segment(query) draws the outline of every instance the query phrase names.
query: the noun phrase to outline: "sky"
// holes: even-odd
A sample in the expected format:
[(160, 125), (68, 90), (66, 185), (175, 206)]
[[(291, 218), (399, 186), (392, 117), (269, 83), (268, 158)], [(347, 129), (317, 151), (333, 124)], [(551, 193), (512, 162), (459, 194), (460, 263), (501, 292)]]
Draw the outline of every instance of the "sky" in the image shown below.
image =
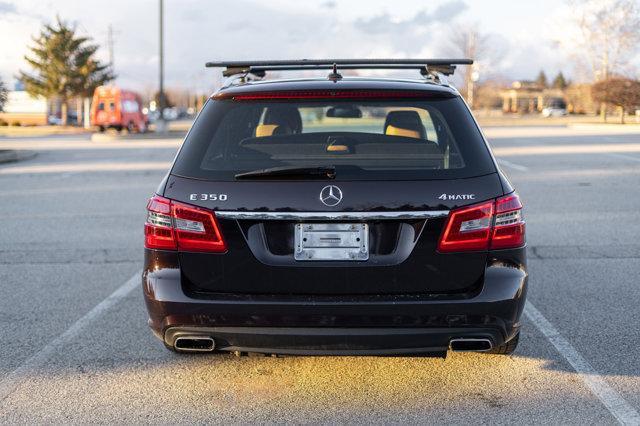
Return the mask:
[[(489, 39), (490, 50), (479, 66), (480, 78), (499, 77), (512, 80), (534, 78), (542, 68), (550, 78), (560, 70), (569, 75), (573, 73), (569, 53), (558, 45), (558, 40), (566, 36), (562, 32), (571, 11), (563, 0), (510, 1), (506, 0), (309, 0), (236, 0), (232, 1), (204, 0), (165, 0), (165, 86), (196, 91), (210, 91), (220, 80), (219, 71), (203, 68), (208, 60), (321, 58), (330, 57), (460, 57), (451, 40), (456, 31), (474, 25)], [(19, 69), (27, 69), (23, 57), (43, 24), (53, 22), (57, 15), (76, 26), (79, 33), (91, 37), (100, 44), (99, 57), (107, 62), (107, 29), (110, 24), (114, 31), (114, 67), (118, 77), (117, 84), (127, 88), (150, 91), (158, 85), (158, 0), (0, 0), (0, 77), (11, 87)]]

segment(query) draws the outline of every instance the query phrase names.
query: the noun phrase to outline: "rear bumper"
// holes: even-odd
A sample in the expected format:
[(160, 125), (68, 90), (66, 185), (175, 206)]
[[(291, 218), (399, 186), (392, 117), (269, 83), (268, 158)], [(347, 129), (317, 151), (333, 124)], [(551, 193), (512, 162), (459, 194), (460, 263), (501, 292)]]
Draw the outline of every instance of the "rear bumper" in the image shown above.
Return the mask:
[(486, 328), (478, 327), (473, 329), (449, 327), (445, 328), (337, 328), (319, 327), (313, 328), (299, 327), (191, 327), (178, 326), (168, 328), (164, 334), (164, 343), (169, 347), (174, 347), (176, 338), (190, 336), (203, 336), (214, 337), (215, 349), (220, 351), (298, 355), (421, 355), (444, 356), (451, 340), (460, 337), (468, 338), (487, 339), (492, 342), (503, 342), (503, 336), (497, 328)]
[(507, 252), (500, 259), (487, 265), (483, 284), (475, 294), (428, 296), (281, 296), (220, 295), (204, 298), (186, 293), (182, 287), (177, 258), (175, 253), (147, 250), (143, 284), (144, 294), (150, 318), (149, 323), (155, 334), (169, 347), (173, 347), (175, 338), (181, 335), (202, 335), (214, 337), (216, 350), (286, 354), (325, 355), (369, 355), (444, 354), (453, 338), (485, 338), (491, 340), (493, 346), (498, 346), (509, 340), (518, 332), (527, 291), (527, 277), (523, 248), (511, 258), (519, 260), (515, 263), (504, 262), (509, 256)]

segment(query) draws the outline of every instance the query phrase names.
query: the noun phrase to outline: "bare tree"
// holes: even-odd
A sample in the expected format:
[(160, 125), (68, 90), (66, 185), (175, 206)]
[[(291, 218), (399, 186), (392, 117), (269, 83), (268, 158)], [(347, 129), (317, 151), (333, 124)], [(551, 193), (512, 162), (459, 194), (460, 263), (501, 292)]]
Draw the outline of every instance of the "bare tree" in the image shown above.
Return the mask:
[(580, 31), (580, 43), (590, 67), (594, 81), (604, 80), (610, 77), (613, 72), (618, 73), (626, 67), (637, 51), (640, 40), (640, 3), (636, 0), (571, 0), (570, 4), (574, 8), (576, 23)]
[(458, 74), (461, 76), (462, 82), (461, 92), (465, 97), (470, 107), (475, 107), (475, 98), (474, 100), (476, 82), (479, 78), (480, 65), (484, 60), (491, 61), (495, 60), (496, 53), (490, 46), (490, 35), (481, 33), (477, 24), (469, 24), (465, 25), (456, 25), (452, 30), (452, 35), (450, 44), (454, 54), (467, 58), (474, 59), (474, 64), (460, 69)]
[(3, 110), (4, 104), (6, 103), (7, 99), (7, 89), (6, 89), (2, 80), (0, 80), (0, 112), (4, 111)]
[(620, 112), (620, 123), (624, 123), (625, 112), (634, 110), (640, 106), (640, 81), (626, 78), (615, 77), (606, 80), (602, 80), (592, 85), (591, 91), (593, 99), (598, 102), (608, 103), (617, 106)]
[[(577, 43), (588, 64), (591, 71), (593, 81), (607, 80), (615, 74), (624, 74), (630, 61), (638, 50), (638, 43), (640, 43), (640, 3), (636, 0), (569, 0), (569, 4), (573, 9), (579, 36)], [(604, 102), (600, 108), (602, 117), (606, 122), (606, 105)]]

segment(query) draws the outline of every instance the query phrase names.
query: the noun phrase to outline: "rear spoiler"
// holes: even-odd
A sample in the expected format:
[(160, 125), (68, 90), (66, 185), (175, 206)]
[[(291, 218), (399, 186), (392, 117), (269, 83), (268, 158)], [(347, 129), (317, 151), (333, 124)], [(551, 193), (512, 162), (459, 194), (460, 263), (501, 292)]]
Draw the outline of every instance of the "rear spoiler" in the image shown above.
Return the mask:
[(457, 65), (473, 65), (473, 59), (303, 59), (297, 60), (247, 61), (231, 61), (207, 62), (205, 67), (214, 68), (225, 68), (222, 74), (226, 77), (241, 75), (246, 76), (250, 74), (260, 78), (264, 77), (267, 71), (333, 70), (327, 78), (334, 80), (341, 79), (338, 69), (414, 69), (419, 70), (421, 75), (438, 80), (440, 76), (449, 76), (454, 74)]

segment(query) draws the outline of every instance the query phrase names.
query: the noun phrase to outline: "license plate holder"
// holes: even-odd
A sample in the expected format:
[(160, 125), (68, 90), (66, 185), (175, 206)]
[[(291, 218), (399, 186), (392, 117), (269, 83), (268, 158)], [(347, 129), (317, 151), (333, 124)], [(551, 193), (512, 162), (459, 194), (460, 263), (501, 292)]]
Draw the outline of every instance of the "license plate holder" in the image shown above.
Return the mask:
[(298, 261), (365, 261), (369, 259), (368, 225), (363, 223), (300, 223), (295, 225), (294, 250), (294, 258)]

